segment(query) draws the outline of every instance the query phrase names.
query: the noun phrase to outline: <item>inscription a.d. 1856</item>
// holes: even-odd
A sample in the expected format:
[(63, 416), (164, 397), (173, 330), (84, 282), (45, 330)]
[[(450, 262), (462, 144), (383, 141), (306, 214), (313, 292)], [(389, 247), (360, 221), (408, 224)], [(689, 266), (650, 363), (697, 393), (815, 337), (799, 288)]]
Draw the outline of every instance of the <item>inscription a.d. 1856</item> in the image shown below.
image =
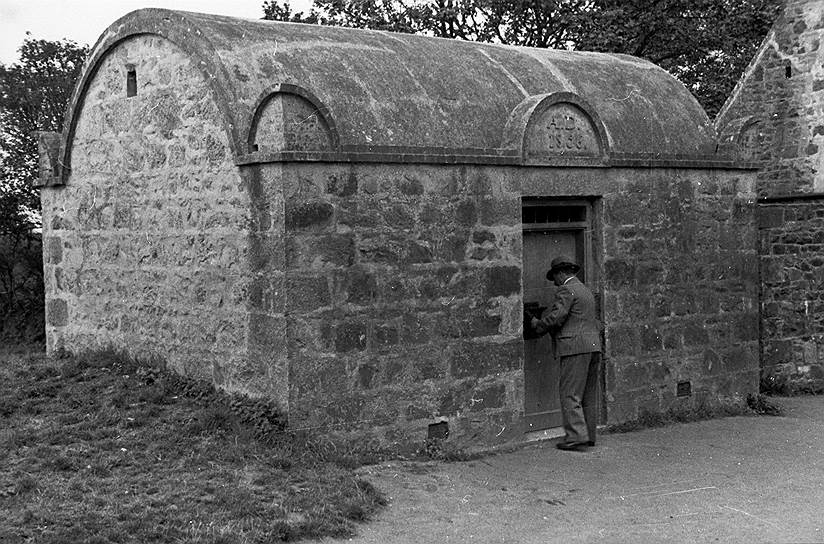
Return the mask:
[(527, 157), (568, 156), (597, 156), (601, 154), (596, 133), (588, 117), (578, 108), (570, 104), (560, 103), (551, 106), (539, 114), (537, 118), (530, 121), (525, 140), (525, 151)]

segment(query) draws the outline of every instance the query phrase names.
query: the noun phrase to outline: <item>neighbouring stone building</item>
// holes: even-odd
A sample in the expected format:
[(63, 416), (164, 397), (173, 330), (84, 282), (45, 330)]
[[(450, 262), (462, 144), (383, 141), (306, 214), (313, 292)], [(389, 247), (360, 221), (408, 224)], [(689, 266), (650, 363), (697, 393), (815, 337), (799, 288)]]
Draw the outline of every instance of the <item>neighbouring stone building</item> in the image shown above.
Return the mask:
[(111, 344), (141, 356), (160, 356), (181, 373), (204, 378), (226, 389), (275, 399), (293, 426), (361, 434), (408, 445), (448, 426), (450, 439), (461, 445), (523, 440), (525, 433), (558, 426), (557, 380), (546, 337), (536, 338), (523, 328), (523, 307), (546, 307), (553, 290), (544, 277), (552, 256), (565, 251), (584, 264), (581, 276), (596, 292), (605, 329), (604, 421), (621, 422), (639, 414), (756, 392), (758, 385), (758, 262), (755, 220), (755, 174), (719, 152), (714, 129), (700, 106), (679, 82), (654, 65), (628, 56), (518, 48), (360, 30), (257, 21), (147, 8), (114, 22), (96, 44), (74, 95), (62, 136), (43, 136), (42, 170), (48, 349), (82, 350)]
[(761, 356), (766, 388), (780, 390), (784, 385), (804, 389), (818, 389), (824, 385), (824, 232), (824, 47), (824, 0), (790, 0), (716, 120), (718, 131), (724, 141), (738, 144), (744, 159), (754, 161), (760, 168), (757, 179), (759, 241), (761, 280)]

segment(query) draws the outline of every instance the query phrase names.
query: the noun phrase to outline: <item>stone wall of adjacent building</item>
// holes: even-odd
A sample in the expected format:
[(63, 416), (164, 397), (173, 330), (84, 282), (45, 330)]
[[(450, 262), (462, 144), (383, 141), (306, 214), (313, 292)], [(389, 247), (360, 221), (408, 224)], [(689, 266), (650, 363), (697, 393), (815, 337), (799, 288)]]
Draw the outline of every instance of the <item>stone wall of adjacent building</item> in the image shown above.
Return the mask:
[(784, 10), (717, 119), (716, 124), (723, 139), (740, 144), (744, 158), (758, 162), (761, 167), (757, 189), (759, 197), (824, 191), (824, 103), (824, 50), (821, 43), (824, 35), (824, 0), (788, 0)]
[(756, 190), (760, 198), (760, 248), (763, 285), (761, 312), (763, 383), (765, 390), (776, 390), (776, 384), (789, 384), (790, 388), (816, 382), (822, 384), (821, 366), (824, 354), (820, 356), (818, 347), (824, 339), (824, 323), (815, 318), (816, 301), (824, 295), (824, 286), (817, 278), (821, 271), (820, 217), (824, 214), (824, 199), (817, 197), (824, 191), (824, 0), (790, 0), (716, 122), (723, 139), (738, 144), (743, 158), (755, 161), (760, 167)]
[[(209, 379), (229, 388), (254, 392), (267, 387), (258, 370), (247, 368), (247, 297), (250, 282), (247, 250), (251, 229), (249, 197), (233, 160), (215, 101), (196, 66), (174, 44), (157, 37), (139, 36), (120, 43), (104, 58), (85, 95), (71, 150), (71, 174), (65, 186), (47, 187), (42, 192), (44, 226), (47, 338), (50, 353), (63, 348), (76, 352), (111, 345), (144, 357), (157, 356), (188, 375)], [(136, 96), (127, 97), (127, 73), (132, 68), (136, 75)]]
[[(282, 169), (286, 222), (284, 295), (288, 345), (290, 422), (296, 427), (354, 429), (388, 440), (425, 439), (428, 424), (446, 420), (455, 441), (476, 444), (518, 439), (523, 435), (522, 244), (521, 197), (587, 197), (596, 209), (593, 237), (597, 274), (593, 287), (601, 297), (606, 328), (605, 359), (608, 419), (613, 423), (633, 418), (644, 412), (696, 406), (757, 391), (758, 377), (758, 277), (753, 172), (740, 171), (653, 169), (563, 169), (475, 166), (285, 164)], [(690, 394), (678, 397), (678, 383), (690, 382)]]
[(763, 340), (762, 385), (765, 390), (783, 393), (821, 391), (824, 387), (824, 274), (824, 198), (804, 199), (795, 199), (762, 203), (759, 210), (762, 292), (762, 334)]

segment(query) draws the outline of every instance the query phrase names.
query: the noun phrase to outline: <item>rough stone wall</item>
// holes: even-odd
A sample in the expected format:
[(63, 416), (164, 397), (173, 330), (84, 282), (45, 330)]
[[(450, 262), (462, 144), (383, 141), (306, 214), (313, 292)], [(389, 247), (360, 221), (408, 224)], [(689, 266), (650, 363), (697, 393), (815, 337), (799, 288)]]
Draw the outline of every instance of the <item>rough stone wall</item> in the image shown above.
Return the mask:
[(820, 199), (809, 201), (790, 201), (766, 203), (760, 206), (759, 214), (762, 287), (762, 335), (763, 339), (762, 384), (765, 389), (780, 392), (791, 392), (798, 389), (811, 391), (820, 390), (824, 384), (824, 202)]
[[(789, 382), (791, 387), (812, 382), (823, 383), (821, 370), (824, 354), (819, 346), (824, 344), (824, 322), (816, 318), (818, 301), (824, 299), (824, 283), (820, 280), (822, 264), (821, 218), (824, 214), (824, 198), (813, 196), (824, 191), (824, 0), (790, 0), (762, 47), (715, 123), (726, 140), (735, 141), (738, 133), (745, 133), (739, 140), (744, 155), (756, 160), (762, 168), (758, 175), (757, 192), (762, 199), (759, 223), (762, 278), (762, 359), (765, 388), (773, 389), (776, 382)], [(777, 198), (796, 194), (797, 198)]]
[[(602, 216), (596, 227), (596, 259), (600, 253), (600, 279), (595, 287), (602, 295), (606, 345), (604, 354), (609, 422), (620, 422), (637, 417), (644, 411), (655, 412), (685, 406), (694, 407), (720, 399), (758, 391), (758, 277), (753, 174), (743, 171), (648, 169), (556, 170), (549, 172), (534, 171), (523, 179), (524, 196), (601, 195), (595, 202)], [(677, 384), (689, 380), (692, 394), (678, 398)]]
[[(522, 438), (523, 401), (521, 196), (593, 196), (598, 215), (594, 236), (598, 280), (593, 285), (602, 297), (606, 324), (607, 403), (610, 422), (624, 421), (646, 410), (654, 411), (755, 392), (758, 383), (757, 244), (754, 217), (754, 175), (743, 171), (595, 169), (564, 169), (398, 165), (330, 165), (289, 163), (282, 169), (285, 207), (285, 312), (289, 355), (290, 421), (295, 427), (355, 428), (389, 441), (422, 440), (430, 423), (448, 420), (452, 439), (478, 444)], [(676, 397), (677, 383), (691, 381), (692, 395)]]
[(248, 342), (247, 365), (242, 370), (244, 382), (255, 383), (255, 391), (276, 400), (284, 414), (289, 414), (288, 369), (288, 354), (286, 348), (286, 322), (285, 317), (286, 289), (284, 269), (285, 255), (284, 206), (281, 164), (270, 164), (265, 166), (256, 165), (245, 167), (241, 170), (251, 203), (251, 219), (249, 229), (249, 263), (250, 283), (246, 293), (248, 309)]
[(824, 38), (824, 0), (790, 0), (758, 54), (716, 120), (716, 125), (725, 139), (734, 141), (744, 119), (753, 118), (752, 136), (744, 141), (748, 156), (760, 162), (763, 169), (759, 172), (757, 189), (759, 197), (824, 191), (824, 137), (824, 50), (821, 43)]
[[(245, 373), (247, 336), (249, 200), (231, 156), (215, 102), (197, 68), (176, 46), (159, 37), (139, 36), (120, 43), (105, 57), (87, 92), (72, 144), (71, 174), (66, 185), (42, 190), (48, 349), (82, 350), (112, 344), (142, 356), (158, 355), (189, 375), (207, 378), (231, 389), (255, 391), (261, 378)], [(136, 70), (137, 96), (127, 97), (127, 70)]]
[(514, 175), (507, 178), (479, 167), (400, 165), (330, 165), (290, 163), (284, 170), (286, 245), (286, 273), (285, 284), (290, 386), (290, 423), (296, 427), (355, 428), (394, 442), (425, 439), (427, 425), (444, 419), (449, 421), (452, 438), (478, 444), (522, 436), (516, 422), (523, 407), (522, 348), (520, 197)]

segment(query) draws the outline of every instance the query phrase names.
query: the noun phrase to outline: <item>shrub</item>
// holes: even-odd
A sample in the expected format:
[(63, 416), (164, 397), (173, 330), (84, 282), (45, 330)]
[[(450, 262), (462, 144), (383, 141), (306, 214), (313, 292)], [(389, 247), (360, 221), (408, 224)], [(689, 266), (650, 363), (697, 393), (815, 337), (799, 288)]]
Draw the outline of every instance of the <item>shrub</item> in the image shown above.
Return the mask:
[(45, 340), (43, 267), (42, 260), (42, 247), (39, 235), (29, 232), (19, 231), (5, 234), (0, 233), (0, 343), (21, 344), (41, 343)]

